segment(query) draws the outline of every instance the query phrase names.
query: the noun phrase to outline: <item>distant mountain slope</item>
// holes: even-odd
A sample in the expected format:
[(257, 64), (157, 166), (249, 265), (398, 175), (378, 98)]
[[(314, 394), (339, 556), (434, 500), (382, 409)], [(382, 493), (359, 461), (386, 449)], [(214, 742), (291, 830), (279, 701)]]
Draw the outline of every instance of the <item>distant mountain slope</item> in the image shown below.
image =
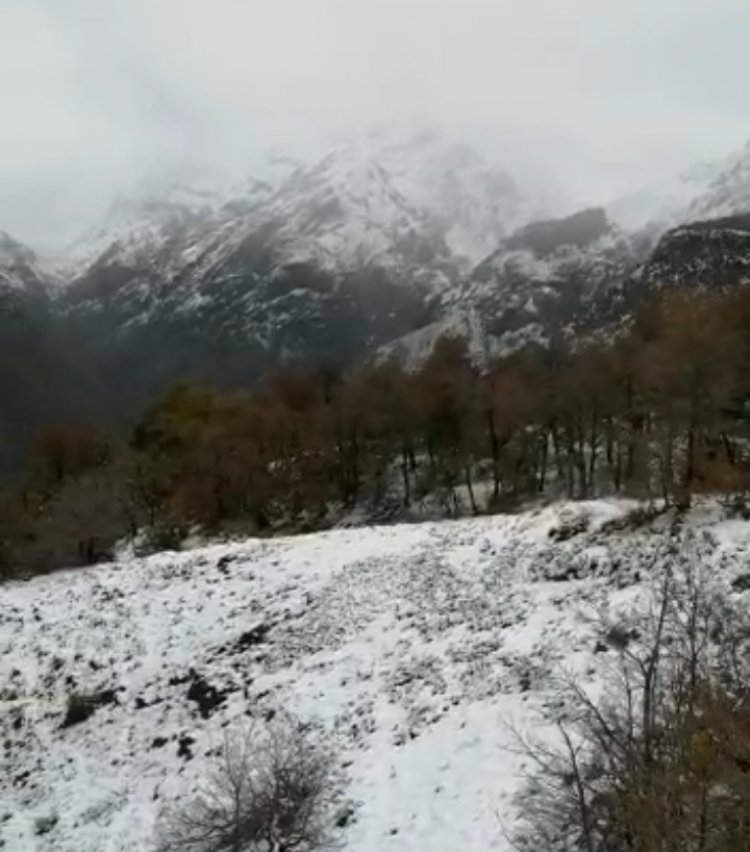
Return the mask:
[(750, 214), (719, 219), (695, 222), (677, 227), (664, 234), (643, 264), (617, 287), (610, 291), (608, 301), (597, 304), (598, 315), (601, 320), (617, 319), (634, 311), (648, 300), (666, 291), (677, 289), (701, 292), (725, 292), (733, 288), (750, 284)]
[(602, 209), (590, 209), (562, 219), (529, 224), (502, 242), (500, 247), (455, 287), (442, 296), (438, 319), (382, 348), (381, 357), (396, 356), (415, 365), (425, 359), (440, 334), (454, 334), (467, 338), (476, 359), (480, 362), (494, 355), (508, 353), (530, 344), (544, 346), (577, 334), (588, 334), (618, 324), (660, 293), (672, 289), (721, 292), (750, 284), (750, 214), (692, 222), (668, 230), (644, 256), (643, 241), (612, 224)]
[(33, 252), (4, 233), (0, 235), (0, 345), (3, 349), (0, 364), (0, 475), (17, 473), (22, 463), (22, 457), (37, 430), (60, 422), (89, 420), (103, 423), (108, 419), (106, 395), (98, 384), (96, 364), (87, 357), (82, 343), (73, 336), (65, 323), (61, 323), (50, 295), (49, 283), (40, 270)]
[(370, 141), (370, 149), (388, 173), (397, 188), (414, 205), (424, 210), (443, 236), (452, 254), (464, 262), (467, 269), (481, 261), (495, 249), (500, 239), (527, 223), (558, 214), (567, 207), (563, 192), (547, 177), (525, 174), (520, 178), (511, 167), (499, 164), (491, 157), (465, 142), (450, 141), (436, 132), (424, 132), (403, 138), (375, 137)]
[(476, 152), (433, 135), (395, 136), (386, 134), (339, 147), (312, 165), (286, 160), (263, 172), (263, 179), (249, 180), (218, 192), (175, 185), (119, 203), (100, 230), (76, 246), (68, 266), (73, 276), (58, 298), (60, 309), (98, 348), (105, 375), (125, 389), (125, 407), (137, 407), (168, 383), (185, 377), (233, 383), (250, 381), (282, 360), (348, 363), (444, 317), (441, 306), (466, 273), (505, 233), (553, 203), (539, 190), (524, 192), (509, 175)]
[(548, 335), (555, 329), (561, 332), (580, 315), (582, 309), (603, 289), (622, 279), (635, 264), (634, 249), (625, 235), (609, 222), (603, 209), (590, 209), (563, 219), (532, 224), (518, 231), (502, 243), (499, 249), (475, 269), (459, 297), (487, 316), (488, 332), (497, 336), (520, 331), (529, 325), (543, 325)]
[(8, 233), (0, 230), (0, 292), (8, 292), (13, 291), (19, 294), (28, 293), (41, 293), (47, 284), (45, 274), (40, 267), (36, 255), (33, 250), (12, 238)]
[(443, 333), (455, 333), (470, 338), (472, 350), (479, 359), (509, 352), (527, 344), (548, 345), (552, 340), (569, 335), (595, 320), (591, 315), (592, 308), (611, 289), (619, 287), (636, 267), (638, 259), (635, 243), (609, 221), (603, 209), (589, 209), (561, 219), (533, 223), (522, 228), (501, 242), (499, 247), (455, 288), (445, 293), (441, 301), (441, 319), (384, 349), (417, 362), (428, 353), (435, 338)]
[(749, 281), (750, 146), (718, 163), (701, 166), (675, 181), (610, 205), (551, 219), (561, 202), (554, 188), (520, 181), (484, 154), (439, 135), (382, 133), (339, 146), (314, 162), (275, 157), (242, 182), (221, 183), (211, 176), (153, 184), (117, 201), (107, 217), (55, 264), (42, 263), (31, 250), (0, 232), (0, 342), (7, 353), (2, 370), (5, 407), (2, 424), (6, 460), (12, 457), (40, 423), (69, 416), (130, 422), (154, 396), (178, 381), (201, 381), (230, 386), (249, 384), (287, 360), (311, 365), (344, 366), (376, 354), (417, 364), (427, 356), (439, 334), (465, 335), (478, 361), (531, 343), (545, 345), (561, 337), (607, 327), (633, 312), (645, 300), (665, 286), (730, 287)]
[(390, 254), (394, 238), (412, 230), (440, 235), (452, 257), (469, 265), (476, 264), (495, 248), (499, 239), (524, 224), (554, 213), (564, 207), (559, 189), (539, 179), (515, 180), (511, 173), (477, 149), (433, 131), (419, 132), (386, 131), (357, 137), (330, 150), (326, 155), (308, 162), (275, 156), (256, 164), (250, 178), (228, 185), (205, 175), (137, 187), (131, 196), (120, 199), (104, 222), (71, 248), (72, 270), (79, 274), (113, 245), (137, 247), (158, 237), (160, 231), (188, 213), (211, 210), (215, 214), (213, 227), (223, 228), (234, 222), (243, 233), (269, 221), (280, 223), (289, 260), (326, 260), (337, 267)]
[(711, 162), (699, 164), (681, 174), (635, 192), (617, 200), (608, 207), (608, 215), (623, 228), (632, 231), (643, 229), (662, 232), (688, 222), (721, 218), (750, 212), (750, 142), (743, 148), (727, 157)]
[[(141, 228), (111, 245), (60, 297), (63, 311), (102, 343), (103, 359), (116, 376), (149, 373), (156, 381), (143, 391), (148, 394), (164, 383), (187, 377), (246, 382), (285, 358), (345, 362), (361, 357), (370, 349), (427, 321), (436, 295), (455, 281), (459, 271), (439, 233), (435, 231), (424, 212), (410, 206), (378, 164), (345, 151), (310, 168), (296, 171), (277, 190), (227, 202), (218, 208), (181, 208), (162, 219), (157, 227)], [(147, 370), (151, 360), (158, 370)], [(138, 394), (132, 404), (143, 403)]]
[(750, 282), (750, 212), (743, 215), (690, 223), (672, 230), (660, 241), (641, 272), (641, 277), (654, 287), (679, 286), (697, 287), (709, 289), (724, 289)]

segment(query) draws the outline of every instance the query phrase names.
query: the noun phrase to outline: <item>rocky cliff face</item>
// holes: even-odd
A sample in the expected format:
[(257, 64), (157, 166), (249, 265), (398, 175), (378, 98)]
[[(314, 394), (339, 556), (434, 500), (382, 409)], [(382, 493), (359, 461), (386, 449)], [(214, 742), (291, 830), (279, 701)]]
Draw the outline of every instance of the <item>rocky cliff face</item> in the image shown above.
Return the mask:
[(479, 360), (511, 352), (530, 344), (544, 346), (596, 324), (598, 304), (606, 300), (609, 293), (620, 288), (636, 268), (639, 259), (638, 244), (610, 222), (603, 209), (589, 209), (558, 220), (547, 220), (527, 225), (504, 239), (493, 253), (441, 296), (438, 319), (416, 332), (386, 347), (384, 353), (395, 353), (415, 363), (428, 355), (433, 342), (441, 334), (459, 334), (470, 339), (471, 349)]

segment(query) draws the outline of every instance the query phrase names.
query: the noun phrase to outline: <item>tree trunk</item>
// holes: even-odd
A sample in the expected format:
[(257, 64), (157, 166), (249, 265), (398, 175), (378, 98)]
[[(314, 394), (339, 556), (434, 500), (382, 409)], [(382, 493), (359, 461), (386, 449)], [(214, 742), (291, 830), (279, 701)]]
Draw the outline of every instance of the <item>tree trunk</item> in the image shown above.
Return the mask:
[(404, 505), (407, 509), (411, 502), (411, 494), (409, 470), (409, 456), (407, 448), (405, 444), (402, 450), (402, 456), (401, 467), (404, 491)]
[(628, 375), (626, 379), (626, 409), (628, 421), (628, 429), (625, 478), (628, 483), (633, 481), (635, 470), (635, 441), (636, 419), (633, 409), (634, 401), (634, 394), (632, 376)]
[(553, 448), (555, 459), (555, 463), (557, 470), (558, 479), (566, 479), (565, 467), (563, 463), (559, 435), (555, 421), (554, 420), (549, 423), (549, 430), (552, 440)]
[(542, 435), (540, 451), (540, 455), (539, 476), (537, 489), (538, 493), (543, 494), (546, 487), (547, 469), (548, 464), (549, 446), (548, 448), (549, 440), (546, 430)]
[(470, 499), (471, 510), (474, 515), (479, 515), (479, 510), (476, 501), (472, 482), (470, 462), (466, 462), (464, 466), (465, 480)]
[(615, 445), (615, 460), (613, 476), (616, 491), (620, 492), (622, 485), (623, 448), (622, 440), (618, 438)]
[(610, 415), (605, 419), (606, 427), (606, 444), (605, 453), (608, 466), (612, 469), (614, 460), (614, 429), (612, 416)]
[(407, 450), (409, 463), (409, 467), (412, 473), (415, 473), (417, 470), (417, 464), (413, 445), (410, 438), (407, 444)]
[(428, 432), (426, 439), (427, 448), (429, 463), (430, 478), (433, 483), (435, 479), (436, 470), (434, 446), (431, 433)]
[(691, 390), (690, 412), (688, 422), (687, 445), (685, 471), (682, 486), (681, 507), (689, 508), (691, 500), (691, 495), (696, 473), (696, 458), (697, 407), (696, 390), (693, 386)]
[(588, 478), (590, 488), (595, 488), (595, 481), (597, 464), (599, 435), (598, 434), (598, 414), (596, 400), (592, 404), (590, 441), (590, 453)]
[(493, 470), (493, 486), (492, 499), (494, 503), (498, 500), (500, 491), (500, 472), (499, 441), (496, 432), (494, 420), (494, 414), (491, 407), (487, 409), (487, 422)]

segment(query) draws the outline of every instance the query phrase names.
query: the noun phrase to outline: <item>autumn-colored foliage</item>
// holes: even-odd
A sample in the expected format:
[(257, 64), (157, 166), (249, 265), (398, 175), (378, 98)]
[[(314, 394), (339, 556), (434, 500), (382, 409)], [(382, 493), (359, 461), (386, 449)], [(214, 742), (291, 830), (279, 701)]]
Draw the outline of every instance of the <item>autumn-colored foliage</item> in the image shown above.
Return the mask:
[[(726, 296), (672, 293), (645, 307), (629, 326), (605, 340), (590, 338), (544, 349), (532, 348), (504, 357), (476, 359), (461, 338), (442, 337), (419, 369), (409, 371), (393, 362), (358, 365), (347, 371), (287, 366), (254, 390), (230, 392), (190, 385), (176, 386), (143, 414), (127, 442), (118, 443), (84, 429), (51, 429), (37, 436), (20, 514), (33, 526), (60, 507), (59, 494), (80, 479), (112, 481), (109, 490), (125, 496), (127, 528), (202, 529), (210, 531), (237, 525), (248, 531), (318, 528), (356, 506), (376, 516), (392, 516), (428, 498), (448, 512), (493, 510), (541, 495), (577, 499), (618, 492), (686, 507), (696, 492), (744, 490), (748, 483), (746, 398), (750, 389), (750, 292), (738, 291)], [(78, 489), (76, 501), (99, 492), (94, 486)], [(17, 518), (19, 500), (12, 497), (6, 516)], [(102, 548), (84, 547), (89, 556)]]

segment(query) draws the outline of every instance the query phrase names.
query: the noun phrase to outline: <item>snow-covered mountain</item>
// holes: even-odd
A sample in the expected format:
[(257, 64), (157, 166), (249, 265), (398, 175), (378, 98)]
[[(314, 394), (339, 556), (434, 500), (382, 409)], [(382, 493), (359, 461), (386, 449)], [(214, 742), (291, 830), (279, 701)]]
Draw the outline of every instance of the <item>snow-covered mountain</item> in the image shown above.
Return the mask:
[(628, 237), (611, 223), (602, 209), (589, 209), (559, 220), (534, 223), (523, 228), (501, 243), (499, 249), (477, 267), (454, 298), (485, 315), (488, 332), (495, 337), (502, 350), (514, 349), (525, 337), (540, 342), (563, 336), (585, 313), (589, 305), (616, 282), (621, 281), (635, 265), (635, 251)]
[(314, 165), (297, 169), (263, 204), (255, 206), (241, 226), (244, 232), (265, 226), (271, 231), (275, 251), (283, 265), (314, 264), (325, 271), (346, 272), (377, 265), (395, 272), (414, 266), (416, 272), (431, 265), (452, 264), (452, 258), (438, 225), (428, 210), (403, 192), (394, 176), (374, 153), (356, 146), (349, 146), (333, 152)]
[(484, 154), (435, 134), (380, 133), (338, 146), (313, 163), (277, 158), (260, 164), (250, 179), (218, 185), (202, 179), (195, 186), (181, 179), (141, 190), (117, 203), (100, 226), (72, 248), (66, 264), (58, 264), (68, 282), (58, 292), (61, 313), (78, 325), (80, 336), (100, 344), (100, 360), (111, 382), (131, 386), (134, 377), (150, 377), (128, 406), (137, 408), (168, 383), (187, 377), (232, 382), (251, 380), (286, 359), (347, 364), (445, 317), (442, 305), (470, 269), (519, 225), (554, 207), (556, 193), (531, 182), (527, 190)]
[(132, 221), (61, 294), (60, 304), (67, 315), (97, 327), (93, 332), (117, 338), (121, 351), (144, 352), (144, 346), (155, 357), (157, 344), (162, 347), (162, 363), (174, 363), (174, 375), (197, 368), (228, 374), (225, 363), (206, 368), (205, 350), (197, 338), (218, 351), (234, 348), (245, 363), (243, 378), (285, 358), (352, 360), (375, 346), (412, 329), (429, 318), (431, 302), (457, 279), (459, 268), (438, 228), (426, 212), (408, 201), (379, 162), (360, 150), (346, 148), (334, 152), (313, 166), (297, 167), (274, 187), (266, 182), (244, 183), (241, 193), (212, 204), (170, 204), (147, 202), (143, 215)]
[[(228, 220), (238, 219), (271, 196), (302, 163), (290, 158), (270, 156), (263, 160), (252, 175), (236, 180), (220, 172), (193, 170), (166, 174), (158, 179), (142, 180), (118, 195), (100, 220), (50, 261), (49, 266), (56, 271), (58, 279), (67, 284), (77, 280), (105, 255), (126, 265), (143, 256), (152, 255), (167, 244), (186, 226), (201, 225), (201, 232), (206, 234)], [(179, 266), (181, 253), (173, 248), (174, 262)], [(219, 212), (225, 207), (224, 216)]]
[[(642, 232), (629, 233), (610, 220), (605, 210), (592, 208), (558, 220), (531, 223), (502, 241), (496, 251), (442, 295), (437, 320), (382, 348), (383, 357), (395, 354), (414, 366), (422, 362), (442, 333), (466, 338), (477, 363), (530, 345), (547, 346), (575, 335), (584, 335), (617, 325), (664, 290), (677, 288), (695, 291), (725, 291), (750, 284), (750, 213), (688, 222), (646, 239)], [(731, 202), (742, 209), (739, 191)], [(721, 210), (718, 201), (710, 210)]]
[(545, 346), (596, 322), (596, 307), (612, 290), (616, 291), (636, 268), (639, 257), (636, 244), (622, 231), (610, 222), (603, 209), (588, 209), (561, 219), (536, 222), (525, 226), (501, 241), (498, 248), (455, 286), (442, 295), (438, 320), (382, 348), (383, 356), (396, 355), (416, 366), (429, 354), (436, 339), (443, 334), (461, 336), (468, 340), (473, 357), (480, 363), (493, 356), (509, 353), (529, 344)]
[[(353, 805), (338, 837), (343, 852), (454, 852), (459, 849), (509, 851), (519, 803), (516, 797), (528, 777), (515, 733), (552, 738), (570, 706), (559, 680), (572, 674), (591, 696), (599, 696), (621, 648), (607, 627), (638, 625), (633, 613), (646, 610), (658, 582), (651, 575), (673, 554), (707, 580), (712, 601), (747, 604), (750, 523), (726, 519), (715, 504), (628, 530), (629, 502), (564, 503), (516, 515), (437, 523), (340, 530), (289, 539), (252, 540), (120, 562), (4, 585), (0, 648), (0, 733), (4, 766), (0, 778), (0, 842), (4, 849), (55, 852), (156, 849), (155, 827), (164, 807), (192, 800), (225, 733), (285, 711), (325, 731), (338, 765), (347, 767), (346, 797)], [(90, 715), (65, 719), (73, 695), (88, 697)]]
[(253, 166), (250, 177), (232, 183), (203, 175), (136, 187), (131, 195), (121, 198), (102, 223), (69, 249), (68, 277), (77, 277), (96, 259), (115, 246), (134, 254), (164, 240), (184, 218), (202, 214), (206, 231), (229, 231), (245, 233), (274, 222), (282, 263), (315, 261), (335, 270), (368, 262), (395, 263), (404, 242), (413, 237), (441, 240), (452, 260), (468, 266), (478, 263), (495, 247), (499, 239), (526, 223), (559, 211), (563, 205), (560, 190), (535, 180), (520, 186), (507, 170), (480, 151), (437, 132), (382, 131), (346, 141), (317, 160), (305, 161), (270, 155)]
[(346, 366), (377, 353), (416, 365), (426, 357), (440, 334), (465, 335), (477, 360), (617, 321), (667, 282), (700, 286), (721, 279), (723, 286), (745, 283), (749, 258), (743, 221), (708, 228), (693, 224), (726, 212), (750, 210), (750, 147), (720, 163), (697, 168), (678, 180), (610, 206), (552, 218), (566, 208), (552, 182), (518, 177), (486, 153), (437, 133), (386, 132), (349, 139), (315, 160), (267, 157), (240, 181), (213, 174), (178, 174), (138, 187), (118, 200), (101, 222), (51, 265), (8, 237), (0, 237), (0, 291), (38, 295), (46, 321), (54, 314), (86, 352), (78, 359), (93, 364), (104, 387), (118, 388), (118, 409), (131, 415), (176, 381), (188, 380), (237, 385), (255, 381), (284, 361)]
[(0, 230), (0, 291), (13, 292), (19, 294), (42, 290), (48, 283), (47, 277), (33, 250), (12, 238), (8, 233)]
[(674, 228), (662, 236), (646, 260), (632, 275), (613, 290), (613, 296), (608, 307), (609, 316), (615, 319), (636, 310), (648, 299), (666, 290), (687, 289), (692, 291), (721, 293), (750, 284), (750, 213), (725, 218), (694, 222)]
[(368, 146), (387, 171), (399, 191), (416, 206), (424, 210), (443, 235), (452, 253), (474, 266), (495, 249), (500, 239), (527, 223), (562, 212), (568, 204), (563, 193), (551, 180), (542, 180), (525, 173), (522, 178), (516, 177), (512, 167), (502, 165), (484, 152), (464, 142), (448, 140), (438, 132), (428, 131), (398, 139), (387, 134), (372, 136)]
[(119, 252), (124, 259), (128, 251), (137, 252), (156, 242), (160, 242), (191, 218), (210, 214), (221, 198), (218, 192), (200, 190), (193, 185), (169, 184), (156, 191), (152, 190), (130, 196), (123, 196), (116, 199), (101, 222), (94, 228), (74, 243), (55, 260), (59, 276), (66, 281), (74, 280), (81, 275), (104, 254)]
[(637, 191), (617, 200), (608, 207), (609, 216), (624, 228), (631, 231), (646, 229), (659, 233), (688, 222), (721, 218), (750, 212), (750, 142), (743, 148), (727, 157), (713, 162), (700, 163), (685, 172)]

